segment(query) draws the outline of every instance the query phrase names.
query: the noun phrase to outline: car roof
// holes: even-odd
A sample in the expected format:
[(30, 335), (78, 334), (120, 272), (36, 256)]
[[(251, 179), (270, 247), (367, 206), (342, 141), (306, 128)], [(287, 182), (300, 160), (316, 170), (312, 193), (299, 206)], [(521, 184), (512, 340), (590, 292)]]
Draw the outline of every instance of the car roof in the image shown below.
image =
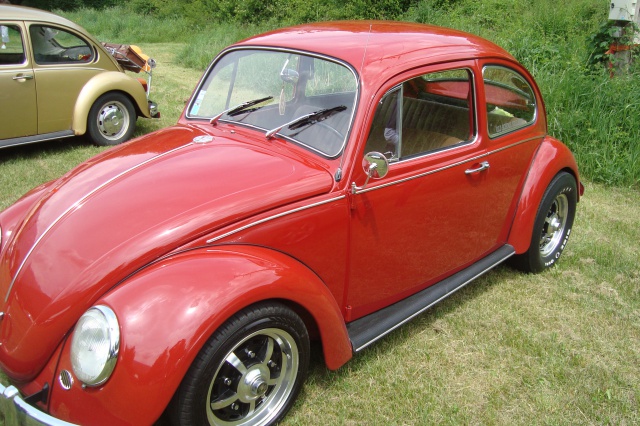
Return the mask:
[(350, 64), (364, 77), (372, 77), (380, 73), (389, 74), (425, 64), (477, 58), (498, 58), (515, 62), (514, 58), (502, 48), (491, 42), (480, 37), (463, 32), (437, 26), (414, 23), (387, 21), (338, 21), (306, 24), (277, 30), (246, 39), (234, 46), (262, 46), (287, 48), (308, 51), (340, 59)]
[(45, 22), (66, 26), (82, 33), (88, 33), (82, 27), (67, 19), (53, 13), (35, 8), (13, 5), (0, 4), (0, 19), (4, 20), (23, 21)]

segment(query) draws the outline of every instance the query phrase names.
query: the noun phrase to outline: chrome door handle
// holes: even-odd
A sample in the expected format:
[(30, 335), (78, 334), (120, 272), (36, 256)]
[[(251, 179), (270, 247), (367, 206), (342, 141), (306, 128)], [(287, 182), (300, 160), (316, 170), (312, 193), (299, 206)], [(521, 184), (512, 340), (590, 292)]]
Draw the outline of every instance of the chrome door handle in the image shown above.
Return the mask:
[(469, 169), (465, 170), (465, 174), (467, 174), (467, 175), (476, 173), (481, 172), (485, 170), (489, 169), (490, 165), (488, 161), (484, 161), (482, 162), (481, 162), (479, 167), (474, 169)]
[(34, 76), (32, 75), (26, 74), (22, 75), (18, 74), (19, 75), (14, 76), (13, 79), (18, 81), (21, 80), (30, 80), (34, 78)]

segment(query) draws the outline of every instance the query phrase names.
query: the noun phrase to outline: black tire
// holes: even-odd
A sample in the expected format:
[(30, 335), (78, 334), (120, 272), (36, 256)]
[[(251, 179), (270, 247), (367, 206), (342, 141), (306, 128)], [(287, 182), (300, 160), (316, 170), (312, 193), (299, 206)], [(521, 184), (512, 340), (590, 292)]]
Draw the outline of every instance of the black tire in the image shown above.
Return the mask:
[(235, 315), (216, 331), (197, 356), (184, 378), (169, 407), (169, 412), (173, 425), (272, 425), (282, 419), (294, 402), (306, 378), (309, 361), (309, 336), (303, 321), (290, 309), (280, 303), (262, 303), (249, 308)]
[(126, 95), (115, 92), (111, 92), (105, 94), (98, 98), (91, 108), (89, 113), (87, 125), (90, 138), (96, 145), (105, 146), (110, 146), (119, 144), (124, 142), (131, 138), (135, 130), (137, 117), (135, 109), (131, 101)]
[(554, 266), (565, 248), (569, 238), (574, 220), (577, 202), (577, 186), (575, 178), (570, 173), (562, 172), (555, 176), (545, 192), (537, 212), (529, 249), (525, 253), (513, 257), (511, 263), (515, 267), (526, 272), (537, 273)]

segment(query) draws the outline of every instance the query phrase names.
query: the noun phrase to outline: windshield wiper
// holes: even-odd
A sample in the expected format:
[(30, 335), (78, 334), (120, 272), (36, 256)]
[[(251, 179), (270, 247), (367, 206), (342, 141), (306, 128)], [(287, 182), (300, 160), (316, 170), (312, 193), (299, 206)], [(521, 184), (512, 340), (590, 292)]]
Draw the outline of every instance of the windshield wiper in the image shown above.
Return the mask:
[(223, 111), (217, 115), (213, 117), (210, 121), (211, 124), (216, 125), (218, 120), (224, 115), (234, 116), (239, 114), (244, 113), (252, 112), (262, 107), (253, 108), (249, 110), (248, 108), (264, 102), (272, 100), (274, 96), (269, 96), (262, 98), (253, 100), (242, 103)]
[(288, 126), (289, 129), (294, 130), (305, 126), (309, 126), (325, 120), (334, 115), (347, 109), (347, 107), (343, 105), (335, 107), (321, 110), (301, 116), (289, 122), (283, 124), (265, 133), (267, 140), (271, 138), (283, 128)]

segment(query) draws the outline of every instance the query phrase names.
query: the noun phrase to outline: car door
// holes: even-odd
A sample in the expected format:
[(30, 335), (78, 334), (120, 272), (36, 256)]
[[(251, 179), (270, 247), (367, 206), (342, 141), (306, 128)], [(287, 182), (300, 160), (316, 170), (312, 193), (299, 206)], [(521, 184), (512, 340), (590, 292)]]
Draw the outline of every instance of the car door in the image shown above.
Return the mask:
[(377, 151), (383, 153), (390, 161), (388, 174), (382, 179), (368, 181), (363, 168), (356, 168), (352, 206), (351, 247), (349, 284), (347, 303), (351, 319), (355, 319), (402, 299), (472, 264), (504, 244), (511, 210), (527, 164), (526, 156), (510, 159), (511, 153), (491, 149), (491, 143), (484, 126), (479, 124), (477, 105), (484, 105), (484, 101), (478, 101), (481, 72), (476, 62), (467, 62), (443, 67), (433, 67), (400, 77), (397, 85), (386, 93), (378, 102), (364, 152)]
[(38, 134), (57, 132), (71, 129), (73, 111), (78, 95), (86, 83), (95, 75), (104, 71), (95, 65), (97, 54), (92, 45), (80, 35), (68, 29), (50, 25), (36, 24), (29, 24), (29, 33), (34, 59), (34, 70), (37, 82), (38, 102)]
[(0, 22), (5, 48), (0, 50), (0, 140), (33, 135), (37, 133), (37, 113), (35, 77), (30, 59), (27, 54), (23, 23), (6, 21)]

